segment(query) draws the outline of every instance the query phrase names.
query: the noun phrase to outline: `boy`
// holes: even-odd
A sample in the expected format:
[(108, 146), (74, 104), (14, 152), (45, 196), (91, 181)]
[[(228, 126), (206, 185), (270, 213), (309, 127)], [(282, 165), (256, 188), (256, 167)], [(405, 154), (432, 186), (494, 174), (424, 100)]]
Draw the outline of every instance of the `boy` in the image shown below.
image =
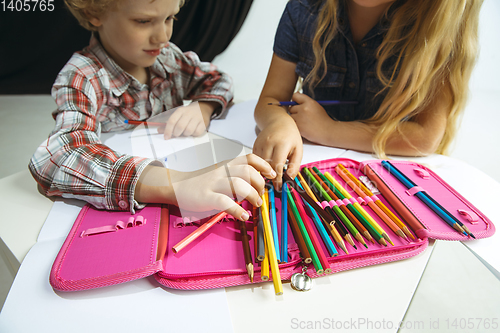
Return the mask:
[(235, 195), (246, 198), (254, 205), (260, 206), (259, 194), (263, 191), (264, 183), (258, 172), (273, 179), (274, 172), (266, 162), (253, 155), (227, 163), (230, 174), (246, 180), (229, 183), (225, 168), (212, 168), (200, 175), (170, 171), (153, 160), (123, 154), (113, 151), (99, 141), (100, 131), (110, 131), (130, 128), (124, 120), (145, 120), (173, 108), (182, 106), (184, 99), (196, 101), (191, 106), (177, 108), (169, 118), (164, 129), (164, 137), (200, 135), (205, 131), (211, 119), (216, 118), (232, 99), (231, 79), (208, 63), (202, 63), (193, 52), (183, 53), (169, 41), (172, 34), (173, 22), (183, 0), (64, 0), (71, 11), (84, 27), (94, 32), (88, 47), (74, 55), (58, 75), (52, 91), (58, 107), (53, 115), (57, 125), (46, 142), (40, 146), (33, 156), (29, 166), (31, 172), (46, 194), (82, 199), (101, 209), (133, 211), (147, 203), (176, 203), (187, 198), (192, 203), (191, 210), (223, 209), (237, 218), (247, 220), (248, 214), (228, 197)]

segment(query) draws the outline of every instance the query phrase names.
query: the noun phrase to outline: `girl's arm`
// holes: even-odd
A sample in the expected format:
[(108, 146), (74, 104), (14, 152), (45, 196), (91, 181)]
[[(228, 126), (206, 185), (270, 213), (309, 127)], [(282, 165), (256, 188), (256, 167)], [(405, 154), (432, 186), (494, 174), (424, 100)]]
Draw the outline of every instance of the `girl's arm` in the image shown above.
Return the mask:
[(284, 164), (288, 158), (289, 161), (287, 172), (293, 179), (298, 172), (302, 158), (302, 139), (296, 124), (287, 112), (288, 107), (283, 107), (267, 104), (282, 101), (290, 101), (297, 83), (298, 76), (295, 72), (296, 64), (273, 55), (267, 78), (255, 110), (254, 116), (258, 126), (261, 131), (258, 136), (254, 144), (253, 152), (267, 161), (268, 161), (277, 173), (276, 184), (280, 189), (281, 185), (281, 178)]
[[(343, 122), (331, 119), (320, 105), (308, 96), (301, 94), (294, 94), (293, 100), (301, 104), (290, 108), (290, 113), (303, 137), (313, 142), (324, 145), (368, 152), (373, 152), (372, 142), (378, 129), (377, 126), (357, 121)], [(451, 105), (451, 94), (448, 89), (443, 87), (430, 104), (416, 116), (400, 125), (400, 129), (389, 136), (385, 150), (385, 154), (407, 156), (425, 156), (435, 152), (443, 138)]]

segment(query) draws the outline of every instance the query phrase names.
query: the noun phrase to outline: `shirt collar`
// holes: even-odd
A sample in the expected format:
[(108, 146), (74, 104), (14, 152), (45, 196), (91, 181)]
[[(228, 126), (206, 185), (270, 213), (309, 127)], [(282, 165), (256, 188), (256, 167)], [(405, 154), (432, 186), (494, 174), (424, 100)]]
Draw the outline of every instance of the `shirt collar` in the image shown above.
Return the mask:
[[(127, 73), (109, 56), (99, 40), (97, 35), (93, 33), (88, 47), (90, 52), (93, 53), (109, 74), (110, 80), (110, 89), (112, 93), (116, 96), (121, 96), (129, 87), (135, 79)], [(140, 84), (139, 82), (136, 83)]]
[[(144, 86), (132, 76), (123, 70), (107, 53), (98, 38), (97, 34), (92, 34), (89, 46), (89, 51), (94, 54), (109, 74), (110, 78), (110, 91), (116, 96), (120, 96), (131, 86), (139, 90)], [(177, 63), (172, 48), (178, 48), (170, 42), (167, 47), (163, 48), (160, 54), (153, 65), (150, 68), (151, 80), (155, 77), (160, 77), (167, 80), (168, 75), (177, 71), (181, 68)]]
[(169, 42), (167, 46), (162, 49), (160, 54), (157, 58), (155, 62), (151, 67), (150, 70), (152, 77), (156, 75), (164, 79), (167, 79), (168, 75), (176, 72), (180, 70), (180, 66), (178, 64), (176, 60), (175, 53), (183, 53), (173, 43)]

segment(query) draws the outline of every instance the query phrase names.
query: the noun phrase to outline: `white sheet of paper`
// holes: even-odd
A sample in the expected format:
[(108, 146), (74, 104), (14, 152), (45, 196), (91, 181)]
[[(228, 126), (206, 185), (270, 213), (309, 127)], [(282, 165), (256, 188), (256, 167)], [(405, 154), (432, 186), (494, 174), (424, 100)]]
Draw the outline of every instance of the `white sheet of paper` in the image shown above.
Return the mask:
[(165, 331), (198, 332), (232, 332), (230, 315), (224, 289), (193, 291), (174, 290), (163, 287), (152, 277), (142, 279), (114, 286), (79, 292), (55, 292), (49, 284), (49, 275), (52, 264), (63, 242), (82, 206), (82, 203), (56, 201), (39, 236), (38, 241), (28, 254), (22, 264), (0, 315), (0, 332), (86, 332), (161, 332)]

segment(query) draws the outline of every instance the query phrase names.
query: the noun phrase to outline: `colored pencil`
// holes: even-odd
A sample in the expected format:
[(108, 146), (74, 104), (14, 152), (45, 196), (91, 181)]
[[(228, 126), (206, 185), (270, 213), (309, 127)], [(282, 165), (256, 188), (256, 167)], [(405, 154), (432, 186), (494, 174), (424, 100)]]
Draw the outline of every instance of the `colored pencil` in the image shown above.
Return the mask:
[(285, 182), (282, 184), (281, 195), (281, 252), (280, 250), (281, 258), (281, 262), (288, 262), (288, 220), (287, 197), (287, 186)]
[(273, 235), (274, 245), (278, 262), (281, 262), (280, 249), (277, 223), (276, 212), (275, 198), (274, 187), (271, 181), (267, 183), (268, 189), (267, 188), (268, 193), (269, 207), (269, 211), (271, 227)]
[[(337, 205), (330, 208), (329, 203), (332, 199), (321, 184), (311, 172), (308, 168), (303, 168), (306, 175), (322, 196), (325, 201), (322, 204), (327, 206), (335, 212), (335, 213), (340, 219), (343, 222), (344, 226), (351, 230), (352, 224), (345, 215), (340, 209)], [(345, 231), (344, 239), (356, 249), (354, 242), (350, 234)]]
[[(312, 184), (309, 185), (311, 189), (319, 200), (323, 200), (323, 203), (325, 207), (325, 209), (332, 217), (335, 221), (335, 223), (328, 223), (330, 230), (334, 230), (338, 232), (337, 233), (341, 235), (341, 238), (345, 239), (346, 235), (348, 235), (348, 231), (347, 230), (340, 219), (335, 213), (325, 200), (322, 195), (317, 188), (317, 187)], [(304, 172), (305, 177), (309, 180), (309, 176)], [(343, 250), (347, 250), (344, 247)]]
[[(414, 194), (425, 204), (446, 222), (451, 227), (455, 230), (467, 236), (469, 236), (461, 226), (451, 216), (453, 215), (443, 208), (436, 205), (435, 200), (431, 200), (431, 197), (425, 192), (421, 191)], [(408, 178), (398, 169), (388, 161), (382, 161), (382, 166), (388, 170), (390, 174), (391, 174), (397, 179), (405, 186), (409, 189), (418, 186)]]
[(310, 237), (312, 243), (315, 249), (319, 259), (323, 268), (323, 273), (331, 273), (330, 265), (317, 236), (311, 223), (304, 209), (304, 205), (297, 192), (292, 189), (291, 192), (296, 204), (296, 205), (305, 227)]
[(262, 207), (261, 211), (263, 216), (264, 234), (266, 240), (267, 252), (269, 259), (269, 265), (270, 265), (273, 282), (275, 293), (277, 295), (283, 295), (283, 289), (276, 254), (271, 226), (269, 218), (269, 209), (266, 201), (263, 194), (262, 196)]
[(254, 261), (257, 262), (257, 258), (256, 260), (258, 249), (258, 243), (257, 239), (258, 227), (258, 207), (254, 206), (252, 208), (252, 214), (253, 228), (252, 226), (253, 232), (254, 252)]
[(312, 170), (313, 176), (316, 176), (316, 178), (335, 202), (330, 202), (330, 206), (337, 205), (347, 217), (351, 224), (350, 223), (349, 229), (351, 233), (362, 245), (367, 246), (362, 236), (358, 229), (358, 227), (361, 223), (353, 213), (351, 210), (352, 205), (345, 205), (347, 204), (341, 200), (344, 199), (341, 194), (317, 168), (313, 166)]
[[(318, 100), (320, 101), (315, 101), (319, 104), (324, 106), (331, 105), (341, 105), (354, 104), (358, 104), (358, 102), (356, 101), (348, 101), (330, 100)], [(268, 105), (287, 106), (291, 106), (298, 105), (298, 103), (293, 101), (281, 101), (277, 103), (268, 103)]]
[(249, 244), (249, 238), (247, 233), (246, 222), (242, 221), (239, 221), (241, 234), (241, 238), (243, 249), (245, 262), (248, 275), (251, 282), (253, 282), (254, 272), (252, 257)]
[(167, 124), (165, 123), (157, 122), (143, 121), (125, 120), (124, 119), (124, 123), (131, 125), (139, 125), (143, 124), (149, 126), (164, 126)]
[[(390, 237), (387, 234), (365, 209), (358, 212), (360, 212), (365, 218), (369, 222), (366, 227), (372, 236), (381, 244), (387, 246), (386, 240)], [(348, 175), (349, 172), (347, 170), (345, 171), (339, 168), (340, 163), (335, 169), (336, 173), (361, 197), (365, 196), (364, 195), (362, 190), (352, 181)]]
[(415, 240), (415, 238), (406, 225), (394, 214), (375, 196), (373, 194), (364, 184), (351, 174), (348, 171), (341, 163), (339, 168), (349, 173), (348, 175), (358, 186), (367, 196), (376, 198), (375, 203), (403, 232), (407, 236)]
[(257, 247), (255, 250), (256, 261), (262, 262), (264, 259), (266, 255), (266, 251), (264, 235), (263, 230), (263, 222), (262, 215), (260, 207), (257, 211), (258, 214), (257, 229), (256, 239)]
[[(344, 241), (340, 235), (337, 229), (328, 222), (323, 220), (329, 227), (328, 229), (330, 232), (333, 238), (339, 247), (347, 254), (348, 254)], [(319, 201), (316, 197), (300, 172), (296, 175), (302, 185), (307, 194), (319, 205)]]
[(360, 212), (363, 209), (356, 200), (349, 200), (353, 198), (329, 172), (324, 173), (325, 176), (335, 188), (339, 191), (343, 198), (351, 202), (350, 206), (354, 207), (352, 211), (354, 215), (355, 214), (358, 220), (359, 224), (358, 228), (365, 238), (373, 243), (374, 243), (373, 238), (366, 228), (365, 225), (369, 223)]
[(227, 215), (227, 213), (225, 212), (220, 212), (212, 217), (211, 219), (199, 227), (175, 245), (174, 245), (172, 249), (174, 253), (177, 253), (196, 239)]
[(269, 268), (270, 270), (269, 263), (269, 257), (267, 244), (265, 238), (264, 239), (264, 246), (265, 254), (263, 259), (260, 265), (261, 265), (261, 280), (264, 281), (268, 281), (269, 279)]
[(305, 242), (307, 248), (311, 256), (312, 262), (317, 274), (323, 274), (324, 270), (311, 240), (300, 215), (296, 204), (292, 196), (293, 187), (289, 189), (291, 190), (287, 193), (288, 197), (288, 201), (292, 209), (292, 212), (299, 227), (299, 230)]
[[(337, 250), (336, 249), (325, 228), (321, 222), (319, 217), (313, 208), (306, 202), (304, 202), (304, 203), (309, 214), (314, 224), (328, 251), (330, 256), (337, 256), (338, 254)], [(300, 187), (301, 185), (298, 178), (296, 178), (296, 182)]]
[(304, 240), (301, 234), (290, 204), (288, 204), (288, 212), (290, 225), (293, 236), (296, 243), (299, 249), (299, 251), (304, 262), (304, 263), (308, 264), (312, 262), (312, 258), (308, 250)]
[(295, 189), (303, 199), (309, 203), (323, 219), (329, 223), (335, 223), (335, 221), (333, 221), (331, 216), (323, 209), (319, 203), (317, 203), (308, 195), (304, 193), (299, 188), (293, 179), (291, 179), (289, 175), (285, 172), (284, 174), (283, 172), (283, 178), (289, 187)]

